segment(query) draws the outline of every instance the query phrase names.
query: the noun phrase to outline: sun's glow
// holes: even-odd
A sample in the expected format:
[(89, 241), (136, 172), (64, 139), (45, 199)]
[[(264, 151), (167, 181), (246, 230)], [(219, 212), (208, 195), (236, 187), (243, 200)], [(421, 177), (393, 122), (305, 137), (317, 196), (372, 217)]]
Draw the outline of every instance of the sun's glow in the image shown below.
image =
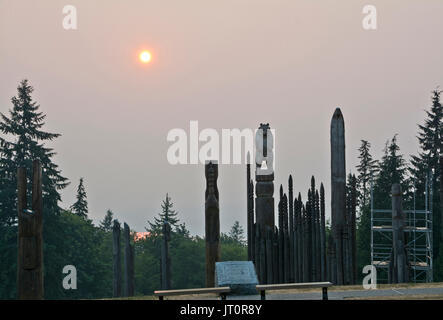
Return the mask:
[(142, 51), (139, 56), (141, 62), (143, 63), (147, 63), (151, 61), (152, 57), (151, 53), (148, 51)]

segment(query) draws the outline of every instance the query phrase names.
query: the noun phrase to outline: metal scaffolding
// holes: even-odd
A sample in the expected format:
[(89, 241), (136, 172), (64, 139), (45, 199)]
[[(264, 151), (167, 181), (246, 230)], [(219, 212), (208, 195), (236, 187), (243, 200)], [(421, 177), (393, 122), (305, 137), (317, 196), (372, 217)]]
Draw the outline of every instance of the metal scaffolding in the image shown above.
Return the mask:
[[(403, 210), (406, 216), (406, 226), (405, 230), (406, 242), (406, 246), (408, 253), (408, 258), (411, 270), (411, 281), (415, 283), (420, 282), (433, 282), (433, 253), (432, 203), (433, 196), (432, 179), (432, 172), (426, 177), (425, 190), (425, 206), (424, 210), (420, 210), (416, 209), (416, 191), (414, 185), (413, 206), (413, 210)], [(382, 283), (388, 281), (388, 271), (392, 247), (392, 210), (386, 209), (374, 209), (373, 184), (371, 179), (371, 264), (377, 268), (377, 280)]]

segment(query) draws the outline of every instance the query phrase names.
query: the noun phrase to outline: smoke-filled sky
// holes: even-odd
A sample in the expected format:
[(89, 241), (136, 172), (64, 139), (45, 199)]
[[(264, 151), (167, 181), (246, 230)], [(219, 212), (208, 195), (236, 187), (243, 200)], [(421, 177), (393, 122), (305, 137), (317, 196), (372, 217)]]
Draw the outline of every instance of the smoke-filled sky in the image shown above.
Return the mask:
[[(0, 0), (0, 112), (7, 113), (20, 80), (27, 78), (35, 88), (34, 97), (47, 117), (46, 130), (63, 134), (49, 145), (59, 152), (54, 159), (71, 183), (62, 193), (62, 207), (69, 207), (74, 201), (79, 178), (84, 176), (89, 206), (89, 215), (96, 222), (102, 219), (107, 209), (112, 209), (119, 220), (127, 222), (133, 230), (142, 231), (160, 210), (161, 201), (168, 191), (182, 220), (193, 234), (204, 234), (204, 165), (169, 165), (166, 156), (171, 143), (165, 140), (170, 129), (181, 128), (189, 134), (190, 120), (197, 120), (200, 129), (257, 128), (260, 122), (267, 122), (276, 130), (275, 197), (280, 183), (286, 184), (289, 173), (293, 173), (295, 189), (305, 197), (311, 174), (325, 183), (327, 202), (330, 201), (330, 172), (329, 123), (336, 106), (340, 106), (345, 118), (346, 132), (347, 171), (355, 172), (360, 139), (371, 141), (374, 157), (379, 158), (386, 141), (398, 133), (401, 150), (407, 159), (418, 150), (416, 132), (430, 103), (431, 91), (443, 83), (442, 1), (371, 0), (377, 11), (377, 30), (366, 30), (362, 28), (363, 8), (369, 2), (360, 0), (322, 1), (303, 0), (271, 1), (258, 0), (118, 1), (102, 0), (46, 1)], [(222, 232), (227, 232), (236, 219), (246, 224), (246, 182), (244, 165), (221, 165), (219, 169), (220, 215)], [(77, 30), (64, 30), (62, 9), (66, 5), (76, 6), (78, 21)], [(141, 49), (148, 49), (154, 58), (144, 66), (137, 60)]]

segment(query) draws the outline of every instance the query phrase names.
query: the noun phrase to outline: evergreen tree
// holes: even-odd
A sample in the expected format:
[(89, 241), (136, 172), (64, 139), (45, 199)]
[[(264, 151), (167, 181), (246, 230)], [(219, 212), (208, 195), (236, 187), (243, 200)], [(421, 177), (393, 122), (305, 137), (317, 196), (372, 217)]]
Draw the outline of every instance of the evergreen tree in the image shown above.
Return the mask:
[(369, 205), (370, 192), (370, 188), (371, 178), (374, 179), (378, 169), (377, 161), (372, 158), (370, 151), (371, 144), (365, 140), (361, 140), (361, 145), (358, 150), (360, 154), (358, 157), (360, 161), (356, 168), (357, 168), (358, 175), (357, 179), (360, 209), (362, 210), (363, 207)]
[(77, 190), (77, 194), (76, 198), (77, 198), (76, 202), (70, 208), (73, 213), (85, 219), (87, 219), (88, 210), (87, 197), (85, 189), (83, 182), (83, 178), (80, 178), (79, 184)]
[(397, 143), (397, 135), (394, 135), (390, 142), (387, 141), (381, 161), (379, 163), (379, 171), (375, 181), (373, 193), (374, 199), (374, 207), (380, 209), (386, 209), (391, 208), (391, 196), (390, 196), (392, 184), (399, 183), (402, 187), (403, 191), (407, 192), (409, 188), (407, 184), (407, 167), (406, 162), (403, 157), (399, 152), (400, 149)]
[[(360, 162), (357, 166), (358, 177), (357, 178), (358, 192), (359, 214), (357, 218), (357, 230), (356, 234), (357, 250), (357, 262), (358, 270), (362, 270), (363, 266), (371, 264), (370, 245), (371, 236), (370, 197), (371, 178), (373, 182), (377, 179), (378, 169), (378, 161), (373, 158), (370, 152), (371, 144), (365, 140), (361, 140), (361, 147), (358, 149)], [(358, 273), (359, 279), (362, 276)], [(349, 183), (349, 176), (348, 178), (348, 185)]]
[(154, 236), (161, 235), (162, 231), (163, 222), (167, 222), (171, 225), (171, 230), (177, 229), (179, 220), (178, 217), (178, 212), (172, 209), (173, 207), (173, 203), (171, 199), (167, 193), (166, 197), (161, 204), (162, 212), (158, 214), (158, 217), (154, 217), (154, 222), (152, 223), (148, 221), (150, 227), (145, 229)]
[[(435, 265), (443, 265), (443, 258), (440, 254), (442, 250), (439, 248), (443, 247), (443, 231), (441, 207), (441, 201), (439, 197), (440, 187), (440, 178), (439, 155), (443, 150), (442, 146), (443, 142), (443, 107), (440, 100), (442, 91), (434, 90), (432, 93), (432, 104), (429, 111), (426, 111), (426, 118), (423, 125), (419, 125), (418, 139), (420, 147), (420, 152), (416, 155), (411, 155), (411, 179), (414, 184), (416, 192), (416, 208), (420, 209), (425, 207), (426, 178), (433, 171), (432, 180), (427, 182), (432, 183), (433, 199), (431, 198), (433, 210), (433, 255), (436, 262)], [(434, 278), (437, 282), (443, 280), (443, 270), (434, 267)]]
[[(27, 80), (23, 80), (19, 85), (17, 95), (11, 99), (12, 105), (8, 115), (0, 113), (0, 159), (0, 233), (2, 237), (0, 244), (0, 255), (4, 263), (0, 264), (0, 297), (7, 297), (12, 298), (16, 297), (17, 225), (17, 187), (16, 175), (18, 167), (25, 167), (27, 174), (27, 182), (28, 186), (32, 184), (32, 162), (36, 159), (40, 160), (42, 167), (42, 177), (44, 252), (45, 293), (50, 292), (52, 288), (60, 287), (60, 282), (51, 275), (61, 273), (59, 268), (63, 249), (57, 250), (53, 249), (60, 240), (58, 233), (60, 229), (57, 222), (60, 211), (58, 203), (61, 199), (59, 192), (68, 185), (68, 180), (62, 176), (58, 167), (53, 161), (53, 157), (56, 153), (45, 145), (46, 142), (51, 141), (61, 135), (43, 131), (45, 115), (39, 111), (40, 106), (32, 99), (33, 88), (29, 85)], [(28, 187), (28, 202), (31, 198), (31, 188)], [(28, 203), (28, 207), (32, 204)]]
[(234, 242), (238, 244), (245, 244), (244, 232), (243, 228), (240, 224), (239, 221), (235, 221), (233, 226), (232, 226), (228, 236)]
[(61, 199), (59, 191), (65, 188), (68, 184), (67, 179), (63, 177), (57, 165), (52, 161), (52, 157), (56, 154), (52, 149), (45, 146), (45, 141), (51, 141), (60, 136), (60, 134), (51, 133), (43, 131), (42, 129), (46, 115), (39, 111), (40, 107), (32, 98), (33, 87), (29, 85), (27, 80), (23, 80), (17, 88), (19, 94), (11, 99), (13, 106), (9, 111), (9, 117), (0, 112), (0, 132), (12, 138), (8, 141), (5, 137), (0, 137), (0, 177), (2, 186), (0, 195), (1, 211), (1, 222), (13, 225), (16, 221), (16, 204), (17, 200), (16, 191), (16, 173), (18, 167), (25, 167), (27, 172), (27, 177), (28, 183), (31, 183), (32, 171), (32, 161), (36, 159), (40, 160), (42, 167), (44, 214), (59, 213), (58, 203)]
[(185, 238), (190, 238), (190, 234), (189, 230), (186, 227), (185, 223), (181, 223), (175, 228), (175, 232), (176, 234), (181, 236)]
[(434, 169), (437, 174), (434, 176), (438, 177), (439, 169), (439, 156), (442, 151), (443, 127), (443, 108), (440, 100), (441, 92), (443, 91), (434, 90), (432, 93), (432, 105), (430, 111), (426, 111), (427, 117), (423, 125), (419, 125), (419, 129), (418, 138), (421, 150), (418, 156), (412, 156), (412, 162), (413, 166), (412, 173), (418, 173), (414, 170), (415, 164), (424, 163), (430, 169)]
[(100, 223), (100, 228), (104, 231), (108, 232), (112, 231), (113, 221), (113, 213), (109, 208), (104, 218)]
[(10, 226), (15, 225), (17, 217), (16, 206), (16, 172), (13, 172), (13, 168), (16, 167), (13, 161), (12, 147), (11, 148), (3, 142), (1, 140), (2, 138), (0, 137), (0, 226)]
[(346, 190), (346, 197), (347, 209), (352, 210), (354, 205), (353, 202), (353, 189), (355, 186), (356, 192), (355, 196), (356, 198), (355, 208), (358, 207), (360, 199), (359, 192), (359, 191), (357, 187), (357, 179), (355, 175), (350, 172), (347, 177)]

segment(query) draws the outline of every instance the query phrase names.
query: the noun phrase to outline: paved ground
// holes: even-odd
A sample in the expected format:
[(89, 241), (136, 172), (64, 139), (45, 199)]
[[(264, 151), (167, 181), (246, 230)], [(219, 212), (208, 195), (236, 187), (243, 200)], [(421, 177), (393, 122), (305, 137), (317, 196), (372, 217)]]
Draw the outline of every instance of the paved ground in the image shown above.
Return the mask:
[[(379, 297), (388, 297), (403, 299), (408, 296), (424, 296), (433, 296), (440, 295), (439, 299), (443, 298), (443, 287), (432, 287), (430, 288), (397, 288), (393, 289), (361, 290), (328, 291), (328, 296), (330, 300), (338, 300), (358, 298), (366, 298), (373, 299)], [(321, 290), (319, 288), (318, 292), (283, 293), (271, 292), (265, 296), (267, 300), (317, 300), (322, 298)], [(250, 296), (228, 296), (227, 300), (260, 300), (260, 295), (252, 295)]]

